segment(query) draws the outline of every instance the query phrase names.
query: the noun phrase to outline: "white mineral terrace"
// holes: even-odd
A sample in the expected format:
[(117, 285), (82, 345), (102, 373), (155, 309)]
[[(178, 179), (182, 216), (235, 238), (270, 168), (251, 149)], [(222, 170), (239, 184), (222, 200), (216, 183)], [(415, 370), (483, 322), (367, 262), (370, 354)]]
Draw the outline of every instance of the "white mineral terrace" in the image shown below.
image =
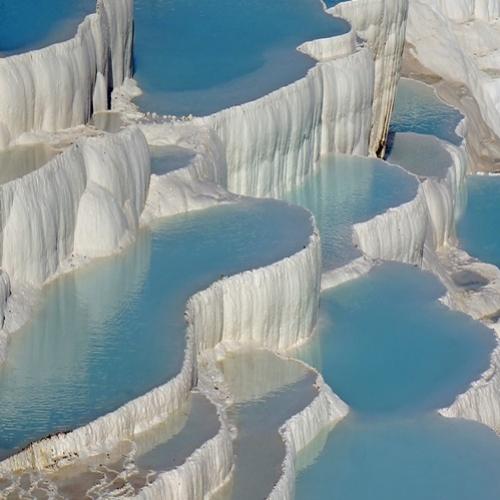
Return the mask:
[[(0, 362), (9, 361), (8, 339), (30, 319), (46, 284), (94, 259), (117, 254), (134, 243), (140, 228), (153, 225), (158, 219), (254, 197), (281, 197), (313, 173), (324, 154), (337, 153), (362, 156), (384, 155), (405, 45), (405, 58), (412, 73), (436, 84), (438, 92), (460, 108), (457, 87), (468, 90), (461, 109), (466, 117), (456, 132), (465, 139), (459, 146), (434, 138), (418, 142), (436, 153), (441, 170), (436, 176), (399, 161), (419, 183), (415, 199), (353, 226), (353, 240), (363, 255), (341, 268), (322, 273), (320, 235), (312, 214), (305, 246), (266, 266), (222, 277), (190, 297), (184, 306), (186, 347), (180, 371), (167, 382), (86, 425), (38, 441), (0, 462), (0, 488), (16, 497), (54, 494), (69, 498), (121, 496), (178, 499), (226, 498), (245, 484), (245, 454), (259, 451), (234, 414), (244, 415), (246, 403), (297, 389), (302, 404), (271, 425), (275, 441), (261, 444), (276, 452), (280, 470), (261, 484), (268, 499), (288, 499), (294, 496), (298, 454), (347, 415), (350, 408), (333, 393), (317, 370), (293, 358), (293, 349), (309, 341), (316, 329), (321, 291), (362, 276), (383, 259), (412, 264), (435, 273), (447, 288), (443, 303), (482, 322), (500, 334), (500, 268), (479, 262), (458, 248), (455, 222), (463, 209), (466, 177), (482, 161), (490, 170), (499, 144), (489, 143), (481, 149), (478, 137), (483, 131), (497, 140), (500, 136), (500, 114), (496, 104), (500, 95), (499, 6), (495, 0), (355, 0), (339, 3), (327, 13), (346, 19), (353, 29), (337, 37), (308, 41), (297, 49), (318, 61), (302, 79), (253, 101), (200, 118), (163, 116), (142, 112), (132, 100), (140, 91), (132, 76), (133, 0), (98, 0), (96, 12), (86, 17), (73, 39), (35, 51), (0, 59), (0, 165), (5, 157), (9, 167), (0, 172), (1, 241), (0, 262)], [(473, 418), (500, 433), (500, 346), (492, 355), (490, 369), (449, 407), (441, 410), (443, 416)], [(466, 285), (474, 278), (485, 284), (476, 290)], [(397, 146), (404, 150), (406, 135)]]

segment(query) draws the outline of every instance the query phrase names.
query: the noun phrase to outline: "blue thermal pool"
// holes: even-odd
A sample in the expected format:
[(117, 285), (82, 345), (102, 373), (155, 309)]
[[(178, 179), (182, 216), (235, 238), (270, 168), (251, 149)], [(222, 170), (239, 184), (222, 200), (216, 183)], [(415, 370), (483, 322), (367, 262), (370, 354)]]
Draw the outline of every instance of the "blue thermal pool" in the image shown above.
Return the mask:
[(280, 358), (268, 351), (250, 351), (228, 355), (221, 363), (221, 369), (236, 403), (229, 410), (229, 415), (238, 425), (238, 434), (234, 443), (236, 459), (230, 498), (237, 500), (253, 500), (268, 497), (281, 475), (283, 461), (285, 457), (285, 445), (279, 433), (280, 427), (290, 418), (307, 407), (318, 394), (314, 386), (316, 377), (314, 373), (295, 361)]
[(248, 201), (165, 220), (151, 232), (142, 230), (137, 242), (124, 252), (111, 258), (97, 261), (78, 271), (62, 277), (45, 288), (42, 301), (31, 323), (13, 336), (7, 362), (0, 370), (0, 419), (2, 426), (0, 441), (1, 454), (5, 456), (32, 441), (50, 433), (78, 427), (167, 381), (180, 371), (185, 343), (185, 326), (183, 314), (186, 300), (195, 292), (206, 287), (221, 276), (269, 264), (302, 249), (307, 243), (311, 228), (308, 213), (298, 207), (292, 207), (280, 202), (262, 200), (257, 202)]
[(449, 106), (436, 95), (433, 88), (423, 83), (410, 79), (402, 78), (399, 83), (394, 110), (390, 127), (390, 132), (396, 133), (401, 132), (411, 132), (431, 135), (457, 145), (461, 143), (461, 138), (456, 134), (455, 130), (463, 117), (459, 111)]
[(335, 155), (323, 159), (316, 173), (307, 178), (303, 184), (285, 195), (287, 201), (308, 208), (314, 214), (321, 234), (324, 268), (327, 269), (344, 265), (361, 254), (352, 244), (352, 224), (368, 220), (392, 207), (398, 206), (414, 198), (418, 187), (417, 180), (399, 168), (391, 166), (380, 160), (358, 157)]
[(470, 383), (489, 367), (489, 356), (495, 344), (491, 331), (467, 316), (450, 310), (437, 301), (445, 293), (437, 278), (413, 267), (394, 263), (387, 263), (375, 268), (368, 275), (322, 293), (322, 316), (316, 349), (320, 358), (313, 360), (329, 385), (354, 411), (365, 414), (412, 413), (440, 408), (451, 404), (457, 394), (464, 392)]
[(431, 177), (444, 178), (453, 162), (451, 156), (445, 148), (442, 142), (435, 137), (430, 135), (408, 132), (404, 133), (396, 133), (391, 136), (386, 158), (388, 162), (402, 166), (406, 170), (422, 178)]
[(225, 108), (253, 100), (300, 78), (315, 64), (313, 60), (297, 51), (296, 47), (305, 41), (332, 36), (348, 31), (348, 24), (325, 13), (320, 0), (203, 0), (164, 0), (160, 2), (149, 0), (135, 0), (135, 37), (134, 54), (135, 76), (144, 94), (136, 100), (142, 110), (175, 115), (207, 115)]
[[(471, 498), (492, 499), (497, 497), (500, 480), (493, 469), (500, 457), (500, 444), (492, 432), (482, 426), (438, 417), (433, 411), (447, 405), (489, 366), (489, 356), (495, 345), (494, 338), (489, 330), (465, 315), (451, 311), (436, 301), (445, 291), (436, 278), (415, 268), (401, 264), (387, 263), (375, 268), (366, 276), (325, 292), (322, 297), (322, 320), (317, 344), (301, 354), (320, 369), (327, 383), (353, 409), (348, 418), (332, 430), (321, 454), (299, 477), (297, 499), (313, 499), (328, 498), (356, 500), (416, 499)], [(472, 491), (481, 492), (477, 496), (471, 495)]]
[(500, 176), (470, 176), (467, 180), (468, 197), (467, 206), (458, 225), (458, 235), (461, 247), (465, 249), (468, 253), (482, 261), (490, 263), (500, 267), (500, 214), (498, 210), (498, 202), (500, 198)]
[(498, 469), (500, 461), (500, 443), (493, 431), (476, 423), (444, 418), (431, 414), (419, 418), (398, 420), (386, 419), (376, 421), (351, 414), (333, 429), (328, 438), (319, 460), (298, 477), (296, 500), (322, 500), (326, 498), (333, 500), (469, 500), (473, 499), (498, 500), (500, 484)]
[(69, 39), (76, 34), (77, 28), (86, 15), (96, 11), (96, 0), (0, 0), (0, 58), (36, 49)]

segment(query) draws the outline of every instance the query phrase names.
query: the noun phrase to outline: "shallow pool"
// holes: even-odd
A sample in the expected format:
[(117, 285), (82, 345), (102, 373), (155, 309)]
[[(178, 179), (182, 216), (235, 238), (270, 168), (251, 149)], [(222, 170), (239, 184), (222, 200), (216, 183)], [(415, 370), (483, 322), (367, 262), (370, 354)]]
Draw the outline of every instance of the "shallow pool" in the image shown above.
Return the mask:
[(462, 139), (456, 134), (455, 130), (463, 117), (459, 111), (449, 106), (437, 96), (432, 87), (420, 82), (410, 79), (402, 78), (399, 83), (394, 110), (390, 127), (390, 132), (413, 132), (421, 134), (429, 134), (458, 145)]
[(500, 267), (500, 213), (498, 207), (500, 196), (500, 176), (470, 176), (467, 180), (468, 201), (466, 209), (458, 225), (458, 235), (461, 247), (465, 249), (468, 253), (482, 261), (490, 263)]
[(322, 500), (326, 498), (333, 500), (442, 500), (446, 499), (463, 500), (479, 499), (484, 500), (495, 500), (499, 499), (500, 479), (497, 468), (500, 461), (500, 441), (490, 429), (475, 423), (429, 415), (410, 419), (369, 421), (352, 414), (331, 432), (319, 460), (300, 475), (297, 484), (296, 500)]
[(488, 367), (489, 355), (495, 344), (490, 330), (463, 314), (451, 311), (436, 300), (445, 292), (436, 277), (413, 267), (394, 263), (387, 263), (377, 267), (364, 277), (322, 293), (322, 316), (319, 334), (319, 358), (314, 360), (329, 385), (354, 411), (369, 414), (418, 413), (446, 406)]
[(392, 207), (398, 206), (414, 198), (418, 185), (417, 180), (399, 168), (391, 166), (380, 160), (340, 155), (323, 158), (316, 173), (307, 178), (303, 184), (285, 195), (287, 201), (306, 207), (314, 213), (321, 235), (324, 268), (327, 269), (344, 265), (361, 254), (352, 244), (352, 224), (368, 220)]
[(145, 94), (136, 100), (143, 110), (176, 115), (206, 115), (225, 108), (253, 100), (300, 78), (315, 62), (296, 50), (297, 45), (309, 40), (336, 35), (348, 31), (348, 24), (324, 13), (320, 0), (206, 0), (202, 2), (194, 0), (135, 0), (135, 42), (134, 51), (135, 77)]
[(433, 136), (424, 134), (418, 134), (411, 132), (401, 133), (397, 132), (390, 137), (387, 157), (387, 161), (402, 166), (406, 170), (422, 178), (433, 177), (441, 179), (446, 177), (448, 170), (453, 163), (452, 157), (445, 148), (442, 142)]
[(169, 380), (180, 371), (185, 343), (184, 309), (186, 300), (195, 292), (209, 285), (223, 274), (228, 275), (274, 262), (303, 248), (307, 243), (311, 229), (308, 212), (279, 202), (264, 201), (247, 201), (174, 218), (161, 222), (153, 232), (141, 231), (136, 244), (116, 257), (96, 261), (83, 269), (65, 276), (45, 287), (42, 304), (31, 323), (13, 336), (6, 364), (0, 370), (0, 448), (3, 457), (29, 442), (55, 432), (80, 426)]
[(228, 410), (230, 417), (237, 423), (238, 433), (234, 443), (235, 459), (235, 468), (232, 480), (225, 498), (231, 498), (235, 500), (251, 500), (267, 498), (280, 478), (286, 449), (278, 429), (288, 420), (308, 406), (317, 395), (315, 374), (296, 361), (280, 358), (268, 351), (248, 351), (228, 355), (220, 364), (235, 402)]
[(76, 34), (77, 28), (86, 15), (96, 11), (96, 0), (0, 0), (0, 56), (3, 57), (40, 48), (55, 43), (67, 40)]
[(297, 499), (335, 498), (354, 500), (370, 498), (376, 500), (457, 498), (463, 500), (472, 498), (491, 499), (498, 497), (500, 482), (491, 461), (498, 463), (500, 456), (500, 443), (492, 432), (482, 426), (442, 418), (433, 413), (436, 409), (446, 406), (489, 366), (489, 356), (496, 343), (491, 331), (463, 314), (451, 311), (436, 301), (445, 291), (436, 278), (413, 267), (392, 263), (378, 266), (366, 276), (322, 293), (322, 316), (317, 344), (303, 349), (300, 355), (320, 369), (327, 383), (351, 408), (351, 415), (332, 430), (321, 453), (300, 475), (297, 486)]

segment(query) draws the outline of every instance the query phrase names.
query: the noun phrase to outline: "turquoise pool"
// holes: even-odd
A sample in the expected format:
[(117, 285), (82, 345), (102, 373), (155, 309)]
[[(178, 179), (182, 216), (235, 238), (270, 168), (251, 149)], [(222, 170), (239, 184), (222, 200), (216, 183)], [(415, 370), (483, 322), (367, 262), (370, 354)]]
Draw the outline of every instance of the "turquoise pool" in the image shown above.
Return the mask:
[(0, 421), (3, 425), (0, 440), (1, 455), (6, 456), (32, 441), (54, 432), (76, 428), (112, 410), (168, 380), (178, 373), (182, 364), (185, 339), (184, 313), (186, 300), (196, 291), (204, 288), (220, 277), (271, 263), (302, 249), (307, 242), (311, 230), (308, 213), (298, 207), (291, 207), (281, 202), (264, 201), (247, 201), (174, 218), (160, 222), (153, 232), (142, 231), (136, 244), (117, 256), (96, 261), (85, 268), (56, 280), (45, 289), (42, 302), (31, 323), (13, 336), (7, 362), (0, 370)]
[(95, 12), (96, 6), (96, 0), (0, 0), (0, 57), (3, 57), (40, 48), (51, 44), (69, 39), (76, 34), (77, 28), (86, 15)]
[(320, 0), (205, 0), (201, 2), (194, 0), (165, 0), (158, 2), (151, 0), (135, 0), (135, 44), (134, 49), (135, 77), (145, 93), (136, 101), (143, 110), (176, 115), (207, 115), (225, 108), (253, 100), (302, 77), (314, 63), (310, 58), (296, 51), (297, 46), (308, 40), (336, 35), (348, 31), (348, 24), (324, 13)]
[[(394, 133), (403, 132), (411, 132), (432, 135), (436, 137), (458, 145), (463, 140), (454, 132), (457, 126), (463, 118), (462, 114), (442, 101), (435, 93), (432, 87), (414, 80), (402, 78), (399, 83), (394, 110), (389, 130)], [(390, 153), (390, 144), (387, 152)]]
[(438, 417), (433, 411), (447, 405), (489, 366), (489, 356), (496, 343), (490, 330), (462, 314), (451, 311), (436, 301), (444, 291), (436, 278), (415, 268), (399, 264), (387, 263), (375, 268), (369, 275), (322, 293), (322, 318), (317, 345), (310, 346), (301, 354), (320, 369), (327, 383), (352, 408), (349, 417), (333, 429), (316, 461), (302, 472), (297, 482), (297, 498), (306, 500), (324, 498), (358, 500), (369, 498), (375, 500), (456, 498), (460, 500), (497, 498), (500, 482), (491, 461), (498, 463), (500, 456), (500, 443), (491, 431), (482, 426)]
[(344, 265), (361, 254), (352, 244), (352, 224), (368, 220), (392, 207), (398, 206), (414, 198), (418, 185), (417, 180), (409, 176), (402, 169), (388, 165), (381, 160), (341, 155), (333, 155), (322, 160), (316, 173), (307, 178), (303, 184), (285, 195), (287, 201), (307, 208), (314, 214), (321, 234), (324, 268), (327, 269)]

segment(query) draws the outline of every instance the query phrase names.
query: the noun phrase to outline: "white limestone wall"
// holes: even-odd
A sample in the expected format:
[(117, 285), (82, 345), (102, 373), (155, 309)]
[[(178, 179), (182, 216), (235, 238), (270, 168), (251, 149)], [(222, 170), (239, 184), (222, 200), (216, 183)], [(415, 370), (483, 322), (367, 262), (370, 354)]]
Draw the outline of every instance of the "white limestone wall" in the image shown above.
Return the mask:
[(275, 197), (301, 182), (314, 168), (314, 164), (323, 153), (338, 152), (365, 155), (368, 151), (374, 84), (374, 65), (371, 53), (368, 49), (360, 48), (347, 56), (318, 63), (304, 78), (255, 101), (227, 109), (208, 117), (196, 119), (195, 123), (209, 126), (214, 129), (224, 147), (228, 169), (228, 189), (233, 192), (251, 196), (271, 196)]
[(40, 169), (6, 184), (0, 185), (0, 265), (14, 283), (38, 287), (59, 272), (66, 261), (74, 257), (91, 257), (110, 254), (129, 242), (137, 228), (139, 218), (144, 206), (149, 180), (149, 151), (143, 135), (136, 129), (130, 129), (115, 135), (107, 135), (80, 141)]
[(329, 10), (331, 14), (345, 19), (350, 22), (356, 32), (373, 52), (375, 64), (374, 98), (369, 148), (370, 154), (382, 156), (385, 150), (387, 135), (395, 98), (397, 84), (400, 76), (401, 62), (404, 47), (409, 0), (353, 0), (346, 2), (341, 2)]
[(439, 7), (439, 8), (448, 18), (458, 22), (465, 22), (477, 19), (491, 21), (500, 18), (500, 3), (496, 0), (438, 0), (435, 2)]
[(132, 42), (132, 28), (133, 0), (98, 0), (96, 13), (90, 15), (79, 25), (77, 34), (70, 40), (35, 51), (0, 59), (0, 148), (5, 148), (25, 132), (40, 131), (53, 131), (87, 123), (93, 111), (100, 111), (108, 108), (108, 89), (119, 86), (130, 73)]
[(203, 500), (207, 498), (229, 480), (233, 467), (232, 436), (223, 424), (218, 434), (199, 448), (187, 459), (185, 463), (173, 470), (163, 473), (149, 485), (144, 488), (135, 498), (142, 500), (156, 500), (162, 498), (172, 500)]
[(318, 436), (320, 432), (332, 427), (345, 417), (349, 410), (346, 404), (335, 395), (319, 374), (316, 383), (319, 394), (310, 405), (287, 421), (279, 431), (285, 444), (286, 453), (281, 476), (268, 498), (270, 500), (285, 500), (294, 498), (296, 475), (296, 460), (299, 453)]
[(420, 184), (415, 198), (409, 202), (385, 212), (366, 222), (353, 225), (353, 240), (363, 253), (371, 259), (393, 260), (421, 266), (427, 264), (424, 260), (428, 251), (433, 252), (456, 242), (455, 231), (455, 221), (463, 207), (463, 196), (467, 165), (464, 149), (443, 143), (450, 154), (453, 162), (444, 179), (428, 178)]
[[(500, 47), (500, 31), (498, 27), (498, 18), (500, 11), (500, 4), (495, 0), (411, 0), (408, 20), (407, 37), (409, 44), (409, 53), (425, 68), (445, 81), (464, 86), (477, 105), (480, 118), (493, 133), (496, 138), (500, 137), (500, 124), (498, 103), (500, 96), (500, 81), (498, 73), (500, 69), (500, 59), (497, 54)], [(486, 155), (490, 147), (487, 143), (479, 146), (478, 156)]]
[(307, 340), (315, 327), (318, 313), (321, 275), (321, 249), (318, 231), (314, 229), (308, 245), (302, 250), (294, 255), (266, 268), (248, 271), (219, 281), (206, 290), (193, 296), (188, 305), (188, 309), (196, 320), (193, 324), (200, 351), (212, 349), (220, 343), (231, 344), (250, 344), (277, 352), (282, 352)]

